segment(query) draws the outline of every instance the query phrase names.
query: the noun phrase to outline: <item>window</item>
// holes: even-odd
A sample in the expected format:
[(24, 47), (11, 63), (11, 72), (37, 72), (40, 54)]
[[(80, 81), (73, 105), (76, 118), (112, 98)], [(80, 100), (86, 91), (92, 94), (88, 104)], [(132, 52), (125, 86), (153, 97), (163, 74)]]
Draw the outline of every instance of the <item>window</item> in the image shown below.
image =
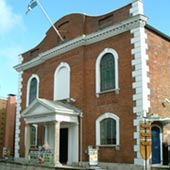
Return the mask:
[(29, 104), (36, 98), (37, 92), (37, 82), (36, 78), (33, 78), (31, 81), (30, 85), (29, 96)]
[(101, 85), (101, 91), (109, 90), (111, 89), (115, 89), (115, 64), (113, 55), (110, 53), (106, 53), (102, 58), (100, 64), (100, 76), (101, 82), (100, 87)]
[(59, 100), (68, 99), (70, 96), (70, 68), (68, 64), (66, 63), (61, 63), (57, 68), (55, 72), (54, 79), (54, 100)]
[(101, 145), (114, 144), (116, 144), (116, 122), (115, 120), (110, 118), (107, 118), (103, 120), (100, 123), (100, 141)]
[(98, 146), (107, 145), (105, 146), (115, 145), (119, 145), (119, 117), (112, 113), (106, 113), (102, 115), (96, 120), (96, 145)]
[(31, 128), (31, 136), (30, 134), (31, 138), (31, 144), (30, 142), (31, 146), (36, 146), (37, 144), (37, 125), (32, 125)]
[(27, 106), (31, 104), (32, 103), (34, 99), (38, 97), (39, 85), (39, 77), (36, 75), (32, 75), (28, 81), (27, 86)]
[(101, 52), (96, 61), (96, 93), (98, 94), (102, 92), (113, 90), (118, 90), (118, 55), (115, 50), (108, 48), (105, 49), (105, 50)]

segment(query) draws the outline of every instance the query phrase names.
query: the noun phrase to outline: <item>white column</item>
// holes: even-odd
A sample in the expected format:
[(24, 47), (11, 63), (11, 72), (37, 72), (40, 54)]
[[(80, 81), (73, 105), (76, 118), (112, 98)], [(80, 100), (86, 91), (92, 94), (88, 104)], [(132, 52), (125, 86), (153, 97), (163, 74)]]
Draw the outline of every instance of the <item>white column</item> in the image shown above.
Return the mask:
[(28, 159), (28, 157), (30, 146), (30, 142), (31, 138), (30, 140), (31, 125), (29, 124), (27, 124), (26, 127), (26, 136), (25, 149), (25, 158)]
[(61, 163), (59, 161), (59, 156), (60, 152), (59, 154), (60, 150), (59, 152), (60, 148), (60, 122), (58, 122), (56, 121), (54, 125), (54, 165), (57, 166), (61, 166)]

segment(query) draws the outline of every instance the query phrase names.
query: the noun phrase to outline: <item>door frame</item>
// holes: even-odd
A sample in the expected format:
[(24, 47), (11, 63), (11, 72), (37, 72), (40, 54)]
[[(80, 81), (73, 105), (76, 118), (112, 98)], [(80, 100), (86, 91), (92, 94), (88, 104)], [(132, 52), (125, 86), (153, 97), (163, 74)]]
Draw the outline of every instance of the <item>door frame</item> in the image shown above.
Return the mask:
[[(68, 165), (72, 165), (74, 163), (78, 163), (79, 161), (79, 128), (77, 123), (71, 123), (65, 122), (61, 122), (60, 129), (64, 128), (68, 128), (68, 160), (66, 164)], [(73, 153), (75, 154), (72, 154)]]
[[(60, 128), (60, 144), (59, 159), (60, 163), (66, 163), (67, 163), (68, 159), (68, 128)], [(64, 151), (62, 151), (62, 150), (62, 145), (64, 149)], [(65, 161), (66, 158), (66, 162)]]
[[(151, 132), (152, 134), (152, 129), (153, 127), (157, 127), (160, 131), (160, 163), (157, 164), (162, 164), (163, 157), (162, 148), (162, 129), (159, 125), (155, 124), (152, 124), (151, 128)], [(152, 158), (152, 157), (151, 156), (151, 158)], [(153, 163), (152, 162), (152, 164), (153, 164)]]

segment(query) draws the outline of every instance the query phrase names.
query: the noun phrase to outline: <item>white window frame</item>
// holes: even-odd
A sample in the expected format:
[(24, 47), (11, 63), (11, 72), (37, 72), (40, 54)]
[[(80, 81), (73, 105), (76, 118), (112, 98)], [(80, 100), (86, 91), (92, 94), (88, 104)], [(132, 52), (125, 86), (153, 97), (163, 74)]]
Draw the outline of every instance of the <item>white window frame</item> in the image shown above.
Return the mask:
[(26, 108), (29, 104), (29, 99), (30, 89), (30, 85), (33, 78), (36, 78), (37, 82), (37, 91), (36, 98), (38, 98), (39, 94), (39, 86), (40, 80), (38, 75), (36, 74), (32, 74), (32, 75), (29, 79), (27, 83), (27, 90), (26, 103)]
[[(36, 124), (32, 124), (30, 127), (30, 129), (32, 125), (33, 126), (36, 128), (36, 133), (35, 136), (36, 134), (35, 139), (35, 147), (37, 145), (38, 141), (37, 142), (38, 138), (38, 125)], [(25, 137), (24, 144), (26, 147), (26, 140), (30, 140), (30, 146), (32, 146), (31, 141), (31, 129), (30, 130), (30, 139), (27, 139), (27, 135), (26, 137), (27, 133), (27, 129), (25, 125), (25, 132), (24, 139)]]
[(68, 90), (68, 99), (70, 96), (70, 67), (67, 63), (63, 62), (61, 63), (60, 64), (56, 69), (54, 75), (54, 92), (53, 97), (54, 101), (57, 100), (58, 100), (57, 97), (57, 87), (56, 89), (57, 85), (57, 75), (61, 68), (64, 67), (67, 69), (68, 73), (68, 86), (67, 84)]
[[(105, 113), (101, 115), (101, 116), (97, 118), (96, 123), (96, 146), (119, 146), (120, 144), (120, 135), (119, 122), (120, 118), (116, 115), (112, 113), (108, 113), (110, 112), (106, 113)], [(107, 144), (109, 145), (105, 144), (107, 145), (102, 145), (100, 142), (100, 122), (105, 119), (108, 119), (106, 118), (110, 118), (115, 120), (116, 122), (116, 144), (111, 144), (113, 145)]]
[[(32, 124), (32, 125), (35, 129), (35, 146), (37, 146), (37, 141), (38, 129), (38, 125), (36, 124)], [(30, 140), (30, 145), (33, 146), (34, 146), (31, 142), (31, 138)], [(32, 135), (33, 134), (30, 134), (30, 138)], [(30, 133), (32, 132), (31, 130)], [(32, 128), (32, 127), (31, 126), (31, 128)]]
[[(105, 48), (99, 55), (96, 61), (96, 96), (97, 96), (101, 93), (103, 93), (109, 91), (117, 91), (119, 90), (118, 81), (118, 56), (117, 52), (113, 49), (109, 48)], [(100, 81), (101, 83), (100, 70), (100, 64), (102, 57), (107, 53), (111, 53), (113, 55), (115, 63), (115, 89), (113, 89), (105, 91), (101, 91), (101, 85)]]

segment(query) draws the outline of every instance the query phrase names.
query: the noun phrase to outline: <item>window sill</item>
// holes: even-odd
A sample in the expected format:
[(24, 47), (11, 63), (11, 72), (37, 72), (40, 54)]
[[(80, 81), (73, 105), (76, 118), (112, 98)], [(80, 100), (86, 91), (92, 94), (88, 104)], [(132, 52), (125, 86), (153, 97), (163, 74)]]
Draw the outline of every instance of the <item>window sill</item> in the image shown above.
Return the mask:
[(116, 150), (120, 150), (120, 145), (115, 145), (117, 144), (113, 145), (97, 145), (98, 148), (116, 148)]
[(107, 93), (114, 92), (117, 94), (119, 94), (120, 89), (119, 88), (115, 89), (107, 90), (96, 93), (96, 95), (97, 99), (100, 95), (101, 94)]

